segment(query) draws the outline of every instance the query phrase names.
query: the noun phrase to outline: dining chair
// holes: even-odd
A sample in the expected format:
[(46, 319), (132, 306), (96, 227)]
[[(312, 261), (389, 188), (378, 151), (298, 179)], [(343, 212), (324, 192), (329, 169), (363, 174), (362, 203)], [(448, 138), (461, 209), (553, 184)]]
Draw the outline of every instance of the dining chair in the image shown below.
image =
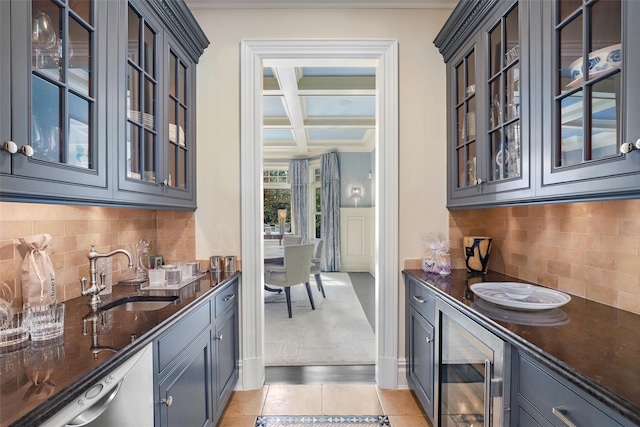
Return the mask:
[(302, 236), (292, 235), (288, 235), (284, 234), (282, 242), (283, 246), (296, 245), (301, 245), (303, 242), (303, 238)]
[(305, 284), (308, 296), (313, 310), (315, 310), (315, 306), (309, 282), (311, 261), (314, 244), (307, 244), (303, 245), (292, 245), (284, 247), (284, 261), (283, 265), (265, 265), (265, 270), (264, 281), (266, 285), (276, 286), (284, 288), (286, 297), (289, 318), (292, 318), (292, 312), (290, 291), (290, 287), (299, 284)]
[(321, 261), (323, 245), (323, 239), (316, 239), (314, 243), (314, 249), (313, 256), (311, 261), (311, 265), (310, 274), (314, 275), (318, 289), (320, 290), (324, 298), (326, 297), (321, 278)]

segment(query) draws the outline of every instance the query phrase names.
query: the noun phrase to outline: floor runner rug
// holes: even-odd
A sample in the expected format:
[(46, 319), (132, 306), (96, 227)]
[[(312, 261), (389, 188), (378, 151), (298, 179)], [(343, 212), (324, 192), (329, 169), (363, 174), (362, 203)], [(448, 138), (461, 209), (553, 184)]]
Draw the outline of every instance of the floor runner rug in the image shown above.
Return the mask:
[(321, 276), (326, 295), (325, 299), (317, 289), (315, 280), (310, 278), (316, 309), (312, 310), (304, 284), (291, 287), (292, 311), (293, 318), (288, 318), (286, 303), (284, 292), (277, 294), (265, 291), (265, 365), (270, 366), (335, 365), (363, 365), (375, 363), (375, 336), (353, 287), (348, 273), (340, 272), (323, 272)]
[(387, 416), (326, 416), (259, 416), (256, 421), (255, 427), (392, 427)]

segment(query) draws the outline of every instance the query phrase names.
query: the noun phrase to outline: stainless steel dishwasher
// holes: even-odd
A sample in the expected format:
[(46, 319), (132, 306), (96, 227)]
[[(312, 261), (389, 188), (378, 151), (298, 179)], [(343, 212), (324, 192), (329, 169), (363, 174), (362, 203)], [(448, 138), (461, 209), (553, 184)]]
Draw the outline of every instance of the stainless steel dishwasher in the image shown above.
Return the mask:
[(153, 410), (153, 348), (151, 343), (145, 347), (93, 386), (86, 392), (44, 423), (41, 427), (81, 426), (102, 427), (127, 427), (154, 426)]

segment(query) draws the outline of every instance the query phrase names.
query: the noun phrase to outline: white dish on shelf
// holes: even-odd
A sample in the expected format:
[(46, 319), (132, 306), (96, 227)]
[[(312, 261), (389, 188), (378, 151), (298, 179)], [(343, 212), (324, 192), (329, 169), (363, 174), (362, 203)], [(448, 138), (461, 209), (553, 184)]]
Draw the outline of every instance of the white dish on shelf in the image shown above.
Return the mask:
[[(622, 55), (621, 44), (614, 44), (589, 53), (588, 68), (589, 79), (593, 79), (614, 68), (619, 68), (622, 64)], [(571, 77), (573, 80), (566, 87), (570, 89), (582, 84), (584, 76), (583, 58), (581, 57), (570, 64)]]
[(533, 286), (534, 290), (528, 297), (518, 300), (508, 297), (503, 288), (504, 282), (482, 282), (470, 286), (470, 289), (479, 297), (500, 306), (521, 310), (543, 310), (560, 307), (568, 303), (572, 299), (568, 294), (555, 290), (538, 286)]

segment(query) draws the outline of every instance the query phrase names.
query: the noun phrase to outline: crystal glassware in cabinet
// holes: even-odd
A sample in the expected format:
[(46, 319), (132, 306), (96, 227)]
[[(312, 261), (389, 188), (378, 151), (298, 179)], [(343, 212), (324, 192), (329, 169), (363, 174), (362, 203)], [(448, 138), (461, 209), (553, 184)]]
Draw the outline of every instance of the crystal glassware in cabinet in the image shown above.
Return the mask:
[(93, 119), (96, 113), (96, 101), (93, 89), (93, 72), (95, 33), (91, 0), (77, 0), (59, 3), (51, 0), (37, 0), (32, 2), (31, 31), (31, 129), (30, 136), (34, 159), (86, 169), (94, 169), (94, 134)]

